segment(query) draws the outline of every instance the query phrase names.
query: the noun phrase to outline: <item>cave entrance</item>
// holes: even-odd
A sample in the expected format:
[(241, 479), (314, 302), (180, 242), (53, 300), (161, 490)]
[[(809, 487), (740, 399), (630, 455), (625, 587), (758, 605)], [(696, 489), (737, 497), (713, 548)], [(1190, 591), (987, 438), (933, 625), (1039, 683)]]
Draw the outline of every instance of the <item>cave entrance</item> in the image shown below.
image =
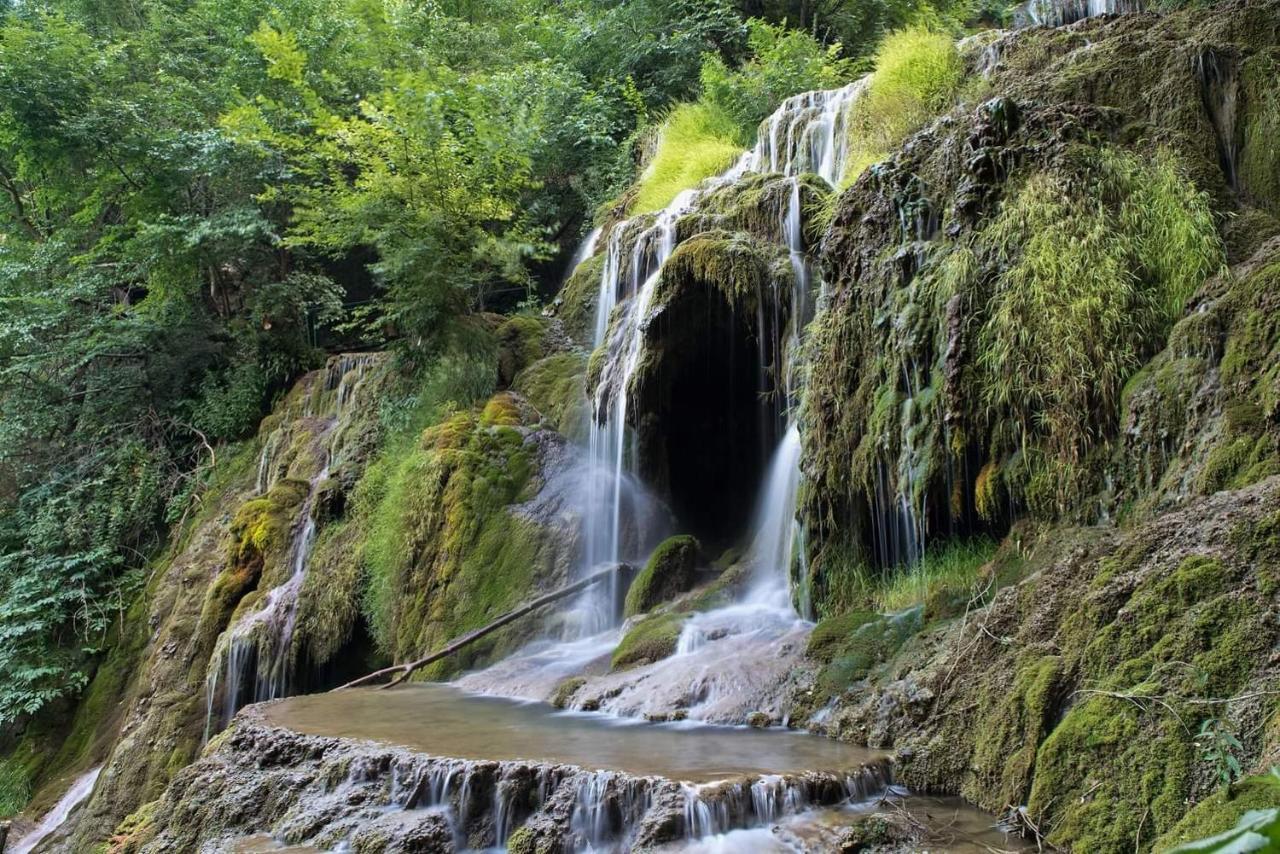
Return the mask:
[(787, 322), (785, 307), (731, 305), (716, 287), (698, 281), (678, 289), (655, 317), (646, 333), (647, 363), (634, 391), (632, 426), (635, 430), (640, 475), (666, 498), (681, 530), (696, 535), (708, 550), (718, 552), (741, 541), (748, 532), (761, 483), (782, 431), (782, 412), (773, 372), (780, 331)]

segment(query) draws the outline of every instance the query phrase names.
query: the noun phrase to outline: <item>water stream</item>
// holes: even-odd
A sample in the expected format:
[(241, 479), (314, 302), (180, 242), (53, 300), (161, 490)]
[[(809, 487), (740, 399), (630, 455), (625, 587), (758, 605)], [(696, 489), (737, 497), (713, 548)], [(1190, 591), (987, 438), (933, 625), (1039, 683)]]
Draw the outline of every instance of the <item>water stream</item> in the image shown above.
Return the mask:
[(68, 790), (52, 809), (42, 817), (41, 821), (27, 834), (14, 842), (12, 848), (5, 849), (10, 854), (29, 854), (39, 845), (58, 831), (77, 807), (87, 799), (92, 792), (102, 768), (98, 767), (85, 773), (74, 781)]

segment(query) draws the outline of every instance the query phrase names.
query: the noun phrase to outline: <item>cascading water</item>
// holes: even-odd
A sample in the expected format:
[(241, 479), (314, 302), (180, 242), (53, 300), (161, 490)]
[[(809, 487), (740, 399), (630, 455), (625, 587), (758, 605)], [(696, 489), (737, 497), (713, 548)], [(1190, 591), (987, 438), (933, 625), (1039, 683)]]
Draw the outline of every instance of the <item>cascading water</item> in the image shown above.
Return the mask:
[(864, 94), (870, 80), (870, 76), (865, 76), (840, 89), (811, 91), (788, 98), (760, 127), (757, 144), (749, 156), (749, 162), (742, 167), (744, 171), (780, 173), (791, 176), (807, 173), (817, 174), (834, 187), (840, 182), (847, 164), (849, 108)]
[[(287, 558), (290, 574), (284, 582), (267, 592), (263, 606), (236, 621), (223, 635), (211, 661), (206, 682), (206, 739), (227, 723), (243, 705), (289, 695), (294, 667), (292, 644), (297, 620), (298, 604), (316, 536), (316, 506), (321, 496), (321, 488), (329, 479), (332, 465), (340, 458), (349, 417), (363, 382), (378, 358), (378, 354), (344, 354), (330, 359), (316, 388), (306, 399), (305, 417), (324, 417), (315, 441), (323, 448), (323, 464), (309, 480), (308, 491), (291, 537)], [(265, 437), (258, 469), (257, 492), (264, 496), (282, 477), (277, 458), (287, 439), (282, 427)]]

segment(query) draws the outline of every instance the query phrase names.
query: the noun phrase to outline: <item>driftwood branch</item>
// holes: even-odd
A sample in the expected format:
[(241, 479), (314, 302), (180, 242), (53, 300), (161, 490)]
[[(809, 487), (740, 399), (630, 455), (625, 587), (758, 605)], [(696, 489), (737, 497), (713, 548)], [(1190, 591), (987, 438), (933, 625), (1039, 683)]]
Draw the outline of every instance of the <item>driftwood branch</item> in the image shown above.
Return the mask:
[(338, 691), (376, 682), (383, 678), (397, 674), (383, 689), (394, 687), (407, 680), (410, 675), (421, 668), (451, 655), (482, 638), (526, 615), (546, 605), (583, 590), (620, 573), (622, 566), (618, 565), (604, 570), (530, 601), (478, 629), (454, 639), (444, 647), (418, 660), (381, 669), (334, 689)]

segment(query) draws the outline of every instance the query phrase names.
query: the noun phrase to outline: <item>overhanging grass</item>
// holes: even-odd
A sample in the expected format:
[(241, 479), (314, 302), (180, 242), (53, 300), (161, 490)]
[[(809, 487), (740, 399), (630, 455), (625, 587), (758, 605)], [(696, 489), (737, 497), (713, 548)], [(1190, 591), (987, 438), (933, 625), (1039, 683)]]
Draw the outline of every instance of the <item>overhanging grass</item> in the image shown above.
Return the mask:
[(707, 103), (689, 103), (676, 106), (664, 122), (656, 152), (639, 181), (630, 213), (634, 215), (663, 209), (682, 191), (696, 186), (705, 179), (726, 171), (743, 152), (744, 146), (737, 123), (723, 110)]
[(849, 186), (870, 165), (883, 159), (911, 133), (918, 129), (931, 117), (945, 109), (957, 91), (963, 75), (961, 58), (950, 36), (916, 25), (887, 35), (876, 51), (875, 70), (867, 90), (853, 108), (848, 126), (849, 148), (841, 186)]
[(921, 560), (913, 566), (888, 576), (875, 595), (877, 609), (884, 612), (897, 612), (916, 605), (971, 594), (978, 577), (979, 571), (995, 554), (996, 544), (986, 537), (970, 540), (954, 541), (929, 550)]

